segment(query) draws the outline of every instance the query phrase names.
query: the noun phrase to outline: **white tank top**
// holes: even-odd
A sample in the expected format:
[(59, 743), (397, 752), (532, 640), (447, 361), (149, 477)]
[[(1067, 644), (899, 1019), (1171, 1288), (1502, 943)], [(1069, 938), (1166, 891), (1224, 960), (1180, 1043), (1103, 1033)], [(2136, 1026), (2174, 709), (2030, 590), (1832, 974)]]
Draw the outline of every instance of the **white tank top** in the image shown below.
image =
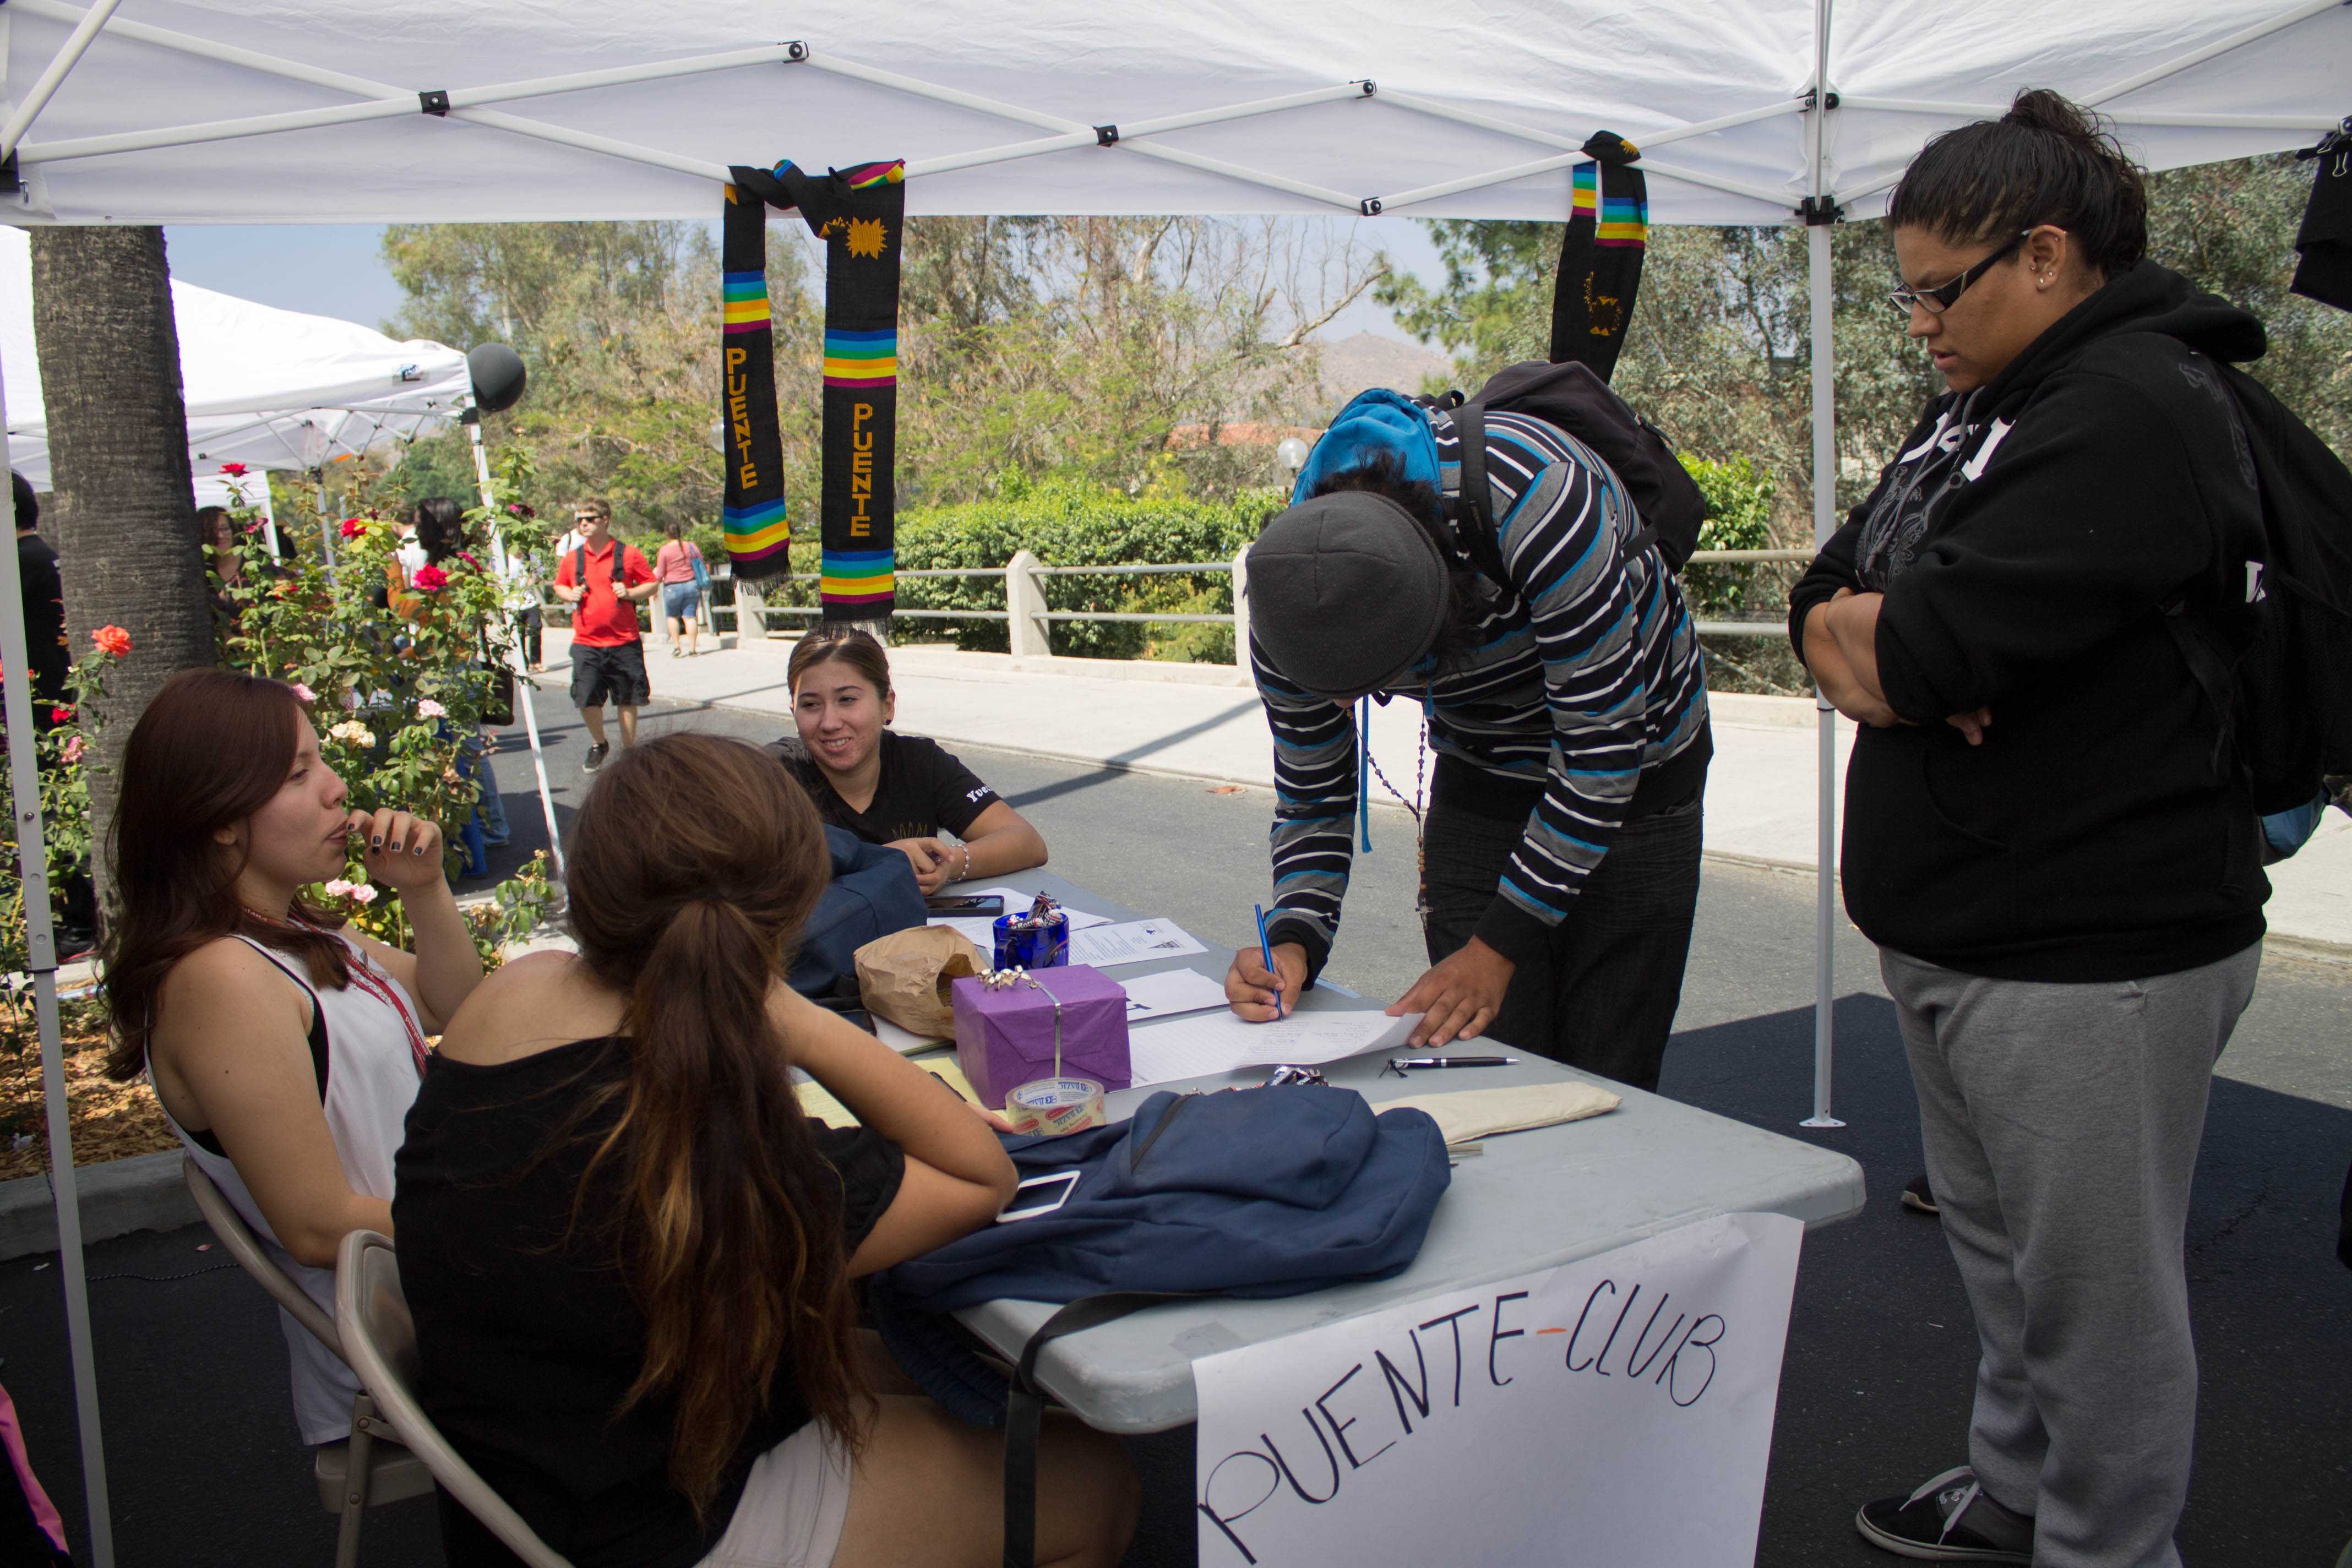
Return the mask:
[[(389, 1201), (394, 1194), (394, 1161), (422, 1077), (410, 1031), (420, 1028), (414, 1002), (400, 984), (349, 939), (337, 932), (351, 962), (382, 984), (383, 997), (358, 981), (336, 990), (314, 991), (300, 965), (288, 956), (240, 936), (313, 999), (310, 1041), (326, 1121), (351, 1192)], [(359, 1381), (343, 1361), (281, 1309), (281, 1329), (289, 1344), (294, 1406), (303, 1442), (315, 1445), (348, 1437), (352, 1400), (360, 1391)], [(248, 1190), (210, 1131), (193, 1135), (165, 1110), (167, 1120), (187, 1152), (258, 1237), (268, 1254), (331, 1319), (335, 1312), (334, 1271), (302, 1265), (281, 1246)]]

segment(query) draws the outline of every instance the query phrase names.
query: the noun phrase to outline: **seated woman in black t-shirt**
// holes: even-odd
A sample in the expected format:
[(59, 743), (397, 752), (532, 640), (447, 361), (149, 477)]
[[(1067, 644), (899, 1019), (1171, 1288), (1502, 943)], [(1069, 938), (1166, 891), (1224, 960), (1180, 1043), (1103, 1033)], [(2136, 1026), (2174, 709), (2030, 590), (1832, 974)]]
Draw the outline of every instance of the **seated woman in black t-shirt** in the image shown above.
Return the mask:
[[(896, 711), (887, 658), (878, 641), (863, 631), (827, 632), (820, 628), (801, 638), (788, 661), (787, 673), (798, 735), (776, 745), (807, 788), (824, 819), (870, 842), (888, 845), (907, 853), (926, 896), (950, 882), (1002, 875), (1045, 864), (1048, 848), (1038, 831), (950, 752), (927, 738), (904, 735), (887, 728)], [(938, 837), (943, 830), (961, 841), (949, 846)]]
[[(622, 752), (597, 777), (574, 824), (567, 887), (579, 953), (522, 957), (485, 980), (450, 1025), (410, 1113), (393, 1206), (426, 1411), (465, 1458), (552, 1548), (579, 1568), (807, 1568), (994, 1563), (1001, 1559), (1002, 1436), (962, 1426), (907, 1386), (856, 1323), (851, 1281), (988, 1225), (1013, 1189), (1014, 1173), (988, 1121), (867, 1033), (796, 996), (783, 983), (782, 959), (826, 879), (822, 829), (805, 795), (751, 746), (682, 732)], [(1135, 1475), (1118, 1442), (1067, 1421), (1047, 1435), (1039, 1560), (1106, 1568), (1121, 1556), (1135, 1521)], [(798, 1067), (850, 1109), (863, 1125), (834, 1131), (803, 1117), (789, 1069)], [(470, 1518), (443, 1510), (452, 1564), (507, 1560)]]

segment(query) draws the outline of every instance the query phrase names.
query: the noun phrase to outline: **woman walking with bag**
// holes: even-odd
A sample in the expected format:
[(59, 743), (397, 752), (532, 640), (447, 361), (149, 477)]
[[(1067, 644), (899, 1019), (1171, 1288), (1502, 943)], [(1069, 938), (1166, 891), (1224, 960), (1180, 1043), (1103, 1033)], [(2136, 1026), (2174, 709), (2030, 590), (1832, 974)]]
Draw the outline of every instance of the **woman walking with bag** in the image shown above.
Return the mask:
[(694, 657), (698, 651), (701, 599), (709, 584), (707, 565), (698, 545), (685, 537), (685, 524), (674, 520), (666, 525), (667, 541), (657, 551), (655, 564), (656, 579), (660, 583), (672, 657), (680, 657), (679, 637), (685, 637), (684, 656)]
[(2262, 552), (2252, 461), (2217, 364), (2261, 355), (2262, 324), (2147, 259), (2143, 176), (2080, 108), (2038, 89), (2020, 95), (2008, 115), (1931, 141), (1892, 195), (1888, 216), (1902, 279), (1893, 297), (1947, 384), (1866, 500), (1791, 592), (1791, 635), (1826, 696), (1862, 726), (1849, 772), (1843, 881), (1851, 918), (1878, 944), (1916, 1083), (1929, 1180), (1981, 1340), (1967, 1463), (1859, 1510), (1856, 1527), (1871, 1542), (1916, 1560), (2033, 1563), (2044, 1568), (2179, 1568), (2172, 1536), (2188, 1492), (2197, 1391), (2183, 1251), (2190, 1188), (2214, 1067), (2254, 988), (2264, 927), (2256, 817), (2213, 710), (2176, 642), (2177, 622), (2243, 637), (2244, 563)]

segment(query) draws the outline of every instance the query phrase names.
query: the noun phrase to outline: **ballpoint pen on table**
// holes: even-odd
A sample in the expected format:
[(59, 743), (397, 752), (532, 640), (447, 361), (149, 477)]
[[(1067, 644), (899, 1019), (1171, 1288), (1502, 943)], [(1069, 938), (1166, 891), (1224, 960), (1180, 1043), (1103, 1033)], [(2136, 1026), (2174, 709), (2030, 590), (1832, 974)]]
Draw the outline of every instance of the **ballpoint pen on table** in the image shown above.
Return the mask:
[(1263, 905), (1255, 905), (1254, 911), (1260, 941), (1262, 959), (1265, 971), (1274, 981), (1278, 1017), (1286, 1016), (1282, 994), (1280, 975), (1275, 969)]
[(1494, 1056), (1461, 1056), (1411, 1058), (1388, 1058), (1382, 1072), (1395, 1071), (1401, 1075), (1407, 1070), (1504, 1067), (1518, 1065), (1519, 1058)]

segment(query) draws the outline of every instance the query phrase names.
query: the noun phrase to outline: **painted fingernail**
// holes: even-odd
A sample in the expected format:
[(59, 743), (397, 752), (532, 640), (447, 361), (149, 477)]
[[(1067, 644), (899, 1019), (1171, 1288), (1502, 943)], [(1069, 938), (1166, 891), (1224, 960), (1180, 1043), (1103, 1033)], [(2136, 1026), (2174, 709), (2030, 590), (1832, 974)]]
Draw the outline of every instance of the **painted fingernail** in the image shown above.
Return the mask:
[(420, 843), (412, 849), (411, 853), (416, 855), (422, 855), (425, 851), (425, 847), (424, 844)]
[(371, 846), (378, 847), (382, 847), (383, 841), (381, 835), (377, 835), (371, 837)]

